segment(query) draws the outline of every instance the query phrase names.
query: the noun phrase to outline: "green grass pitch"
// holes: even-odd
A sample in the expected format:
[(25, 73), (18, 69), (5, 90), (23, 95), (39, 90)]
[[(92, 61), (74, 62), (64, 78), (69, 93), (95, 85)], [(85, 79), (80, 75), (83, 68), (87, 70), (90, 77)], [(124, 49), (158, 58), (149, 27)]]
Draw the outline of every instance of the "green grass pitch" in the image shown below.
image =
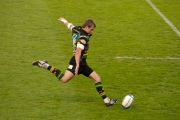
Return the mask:
[[(90, 0), (50, 0), (1, 0), (0, 5), (0, 86), (0, 120), (96, 120), (178, 120), (180, 116), (180, 38), (170, 27), (152, 8), (145, 0)], [(64, 25), (57, 20), (60, 16), (64, 17), (75, 25), (81, 25), (86, 18), (91, 18), (95, 21), (97, 25), (90, 42), (90, 48), (87, 61), (92, 68), (101, 76), (106, 94), (110, 97), (116, 97), (120, 99), (114, 106), (107, 108), (98, 94), (95, 88), (93, 81), (81, 75), (74, 78), (68, 83), (64, 84), (58, 81), (56, 77), (46, 70), (32, 66), (32, 62), (37, 59), (48, 60), (51, 64), (64, 71), (66, 70), (72, 51), (71, 33)], [(156, 6), (173, 24), (180, 31), (180, 14), (179, 10), (180, 0), (151, 0)], [(134, 104), (130, 110), (126, 110), (122, 108), (121, 104), (123, 97), (130, 93), (133, 94), (135, 98)]]

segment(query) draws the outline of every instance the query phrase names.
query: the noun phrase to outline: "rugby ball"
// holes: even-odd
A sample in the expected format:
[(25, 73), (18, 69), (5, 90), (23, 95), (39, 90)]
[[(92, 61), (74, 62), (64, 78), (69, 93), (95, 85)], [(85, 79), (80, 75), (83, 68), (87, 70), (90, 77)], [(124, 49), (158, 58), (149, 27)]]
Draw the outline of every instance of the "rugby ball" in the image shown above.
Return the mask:
[(134, 96), (131, 94), (127, 94), (129, 95), (126, 95), (122, 101), (122, 107), (126, 109), (132, 108), (131, 107), (132, 103), (133, 105), (134, 100)]

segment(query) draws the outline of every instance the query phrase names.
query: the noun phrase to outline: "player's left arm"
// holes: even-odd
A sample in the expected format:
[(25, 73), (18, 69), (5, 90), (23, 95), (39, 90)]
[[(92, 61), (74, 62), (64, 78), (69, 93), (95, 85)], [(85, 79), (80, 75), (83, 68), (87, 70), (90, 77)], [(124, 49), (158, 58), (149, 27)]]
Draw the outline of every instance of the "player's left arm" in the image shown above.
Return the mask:
[(72, 30), (75, 26), (71, 23), (66, 20), (66, 19), (62, 17), (61, 16), (58, 20), (64, 23), (68, 29), (72, 31)]

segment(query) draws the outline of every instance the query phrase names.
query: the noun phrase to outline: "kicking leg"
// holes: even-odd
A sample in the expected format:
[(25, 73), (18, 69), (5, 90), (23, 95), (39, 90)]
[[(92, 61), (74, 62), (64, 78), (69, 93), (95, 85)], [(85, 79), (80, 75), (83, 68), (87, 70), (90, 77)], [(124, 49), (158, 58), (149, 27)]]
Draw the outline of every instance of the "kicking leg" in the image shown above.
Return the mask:
[(71, 72), (67, 70), (66, 71), (64, 75), (61, 79), (62, 82), (65, 83), (72, 79), (75, 75)]
[(68, 82), (68, 81), (74, 77), (74, 74), (71, 72), (67, 70), (66, 70), (65, 74), (61, 72), (62, 71), (58, 69), (53, 66), (51, 66), (47, 63), (49, 62), (45, 60), (43, 61), (38, 60), (32, 63), (34, 64), (32, 65), (47, 69), (48, 70), (52, 73), (60, 80), (64, 83)]

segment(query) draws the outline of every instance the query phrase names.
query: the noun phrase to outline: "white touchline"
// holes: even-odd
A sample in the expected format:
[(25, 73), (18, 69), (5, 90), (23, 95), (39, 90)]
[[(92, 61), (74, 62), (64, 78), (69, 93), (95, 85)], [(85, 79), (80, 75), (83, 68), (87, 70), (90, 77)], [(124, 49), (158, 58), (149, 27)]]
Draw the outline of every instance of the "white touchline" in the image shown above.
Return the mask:
[(143, 59), (156, 60), (180, 60), (180, 58), (174, 57), (163, 57), (165, 58), (159, 57), (143, 57), (129, 56), (117, 56), (114, 58), (119, 59), (139, 59), (139, 60)]
[(169, 26), (176, 32), (179, 37), (180, 37), (180, 33), (178, 29), (166, 18), (167, 17), (163, 15), (160, 11), (151, 1), (152, 0), (146, 0), (156, 12), (160, 15)]

